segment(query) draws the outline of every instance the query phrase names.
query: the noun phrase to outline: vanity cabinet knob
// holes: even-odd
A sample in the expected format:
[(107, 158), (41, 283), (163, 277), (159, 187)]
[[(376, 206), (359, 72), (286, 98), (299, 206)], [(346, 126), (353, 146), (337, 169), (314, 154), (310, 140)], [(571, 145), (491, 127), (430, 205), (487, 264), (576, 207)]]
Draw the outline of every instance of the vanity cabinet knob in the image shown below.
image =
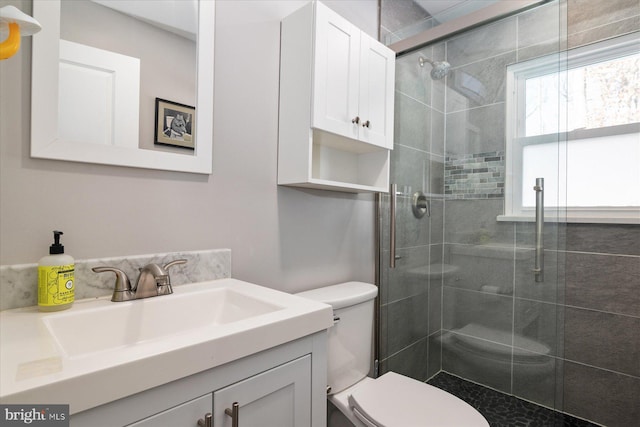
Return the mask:
[(370, 122), (368, 119), (367, 121), (363, 122), (362, 126), (368, 128), (370, 127)]
[(356, 116), (353, 120), (352, 118), (352, 123), (357, 124), (359, 124), (360, 120), (359, 116)]
[(204, 418), (205, 419), (199, 419), (197, 423), (198, 426), (201, 427), (212, 427), (212, 415), (211, 413), (207, 413)]

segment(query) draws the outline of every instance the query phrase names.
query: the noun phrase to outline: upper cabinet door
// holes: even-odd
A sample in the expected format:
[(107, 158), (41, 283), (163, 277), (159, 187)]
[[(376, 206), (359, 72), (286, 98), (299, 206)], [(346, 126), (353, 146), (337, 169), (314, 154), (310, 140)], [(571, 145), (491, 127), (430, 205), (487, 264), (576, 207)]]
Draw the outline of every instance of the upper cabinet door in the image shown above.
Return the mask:
[(360, 78), (359, 101), (360, 126), (359, 139), (364, 142), (383, 147), (393, 149), (394, 115), (395, 53), (362, 32), (361, 39)]
[(313, 103), (313, 121), (312, 126), (330, 132), (357, 139), (360, 120), (358, 116), (360, 43), (361, 31), (356, 27), (321, 3), (317, 3), (316, 18), (315, 53)]

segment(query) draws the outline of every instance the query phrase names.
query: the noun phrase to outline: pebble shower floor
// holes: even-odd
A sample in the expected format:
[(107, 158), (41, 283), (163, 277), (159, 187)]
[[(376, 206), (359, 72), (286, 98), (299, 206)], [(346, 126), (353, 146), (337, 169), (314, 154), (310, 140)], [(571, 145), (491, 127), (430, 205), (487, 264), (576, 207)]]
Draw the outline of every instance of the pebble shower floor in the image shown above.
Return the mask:
[(460, 398), (478, 410), (487, 420), (491, 427), (598, 427), (598, 425), (567, 415), (479, 385), (449, 374), (441, 372), (428, 381), (429, 384), (438, 387)]

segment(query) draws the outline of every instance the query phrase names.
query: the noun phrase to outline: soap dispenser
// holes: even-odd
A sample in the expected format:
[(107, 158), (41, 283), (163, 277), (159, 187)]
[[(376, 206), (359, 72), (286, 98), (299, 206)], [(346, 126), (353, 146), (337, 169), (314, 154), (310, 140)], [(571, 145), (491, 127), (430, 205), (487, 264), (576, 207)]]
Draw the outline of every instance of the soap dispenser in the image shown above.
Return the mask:
[(60, 237), (64, 233), (61, 231), (53, 231), (54, 237), (54, 243), (50, 246), (49, 255), (40, 259), (38, 266), (38, 306), (40, 311), (57, 311), (69, 308), (73, 305), (75, 288), (74, 279), (74, 260), (70, 255), (64, 254), (64, 247), (60, 242)]

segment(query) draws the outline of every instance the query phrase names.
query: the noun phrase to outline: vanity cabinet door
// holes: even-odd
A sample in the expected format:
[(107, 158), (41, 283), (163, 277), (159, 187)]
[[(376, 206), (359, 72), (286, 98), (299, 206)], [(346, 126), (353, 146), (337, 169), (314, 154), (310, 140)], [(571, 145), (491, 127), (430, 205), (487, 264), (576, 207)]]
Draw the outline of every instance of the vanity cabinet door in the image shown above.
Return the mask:
[(129, 425), (129, 427), (193, 427), (198, 425), (198, 419), (204, 419), (206, 413), (211, 413), (212, 403), (212, 394), (206, 395), (195, 399), (172, 408), (150, 417)]
[(268, 426), (289, 427), (311, 427), (311, 356), (307, 355), (214, 392), (213, 396), (214, 402), (213, 425), (217, 427), (232, 427), (232, 417), (224, 412), (228, 408), (230, 413), (234, 403), (238, 403), (238, 425), (242, 427), (264, 427)]

